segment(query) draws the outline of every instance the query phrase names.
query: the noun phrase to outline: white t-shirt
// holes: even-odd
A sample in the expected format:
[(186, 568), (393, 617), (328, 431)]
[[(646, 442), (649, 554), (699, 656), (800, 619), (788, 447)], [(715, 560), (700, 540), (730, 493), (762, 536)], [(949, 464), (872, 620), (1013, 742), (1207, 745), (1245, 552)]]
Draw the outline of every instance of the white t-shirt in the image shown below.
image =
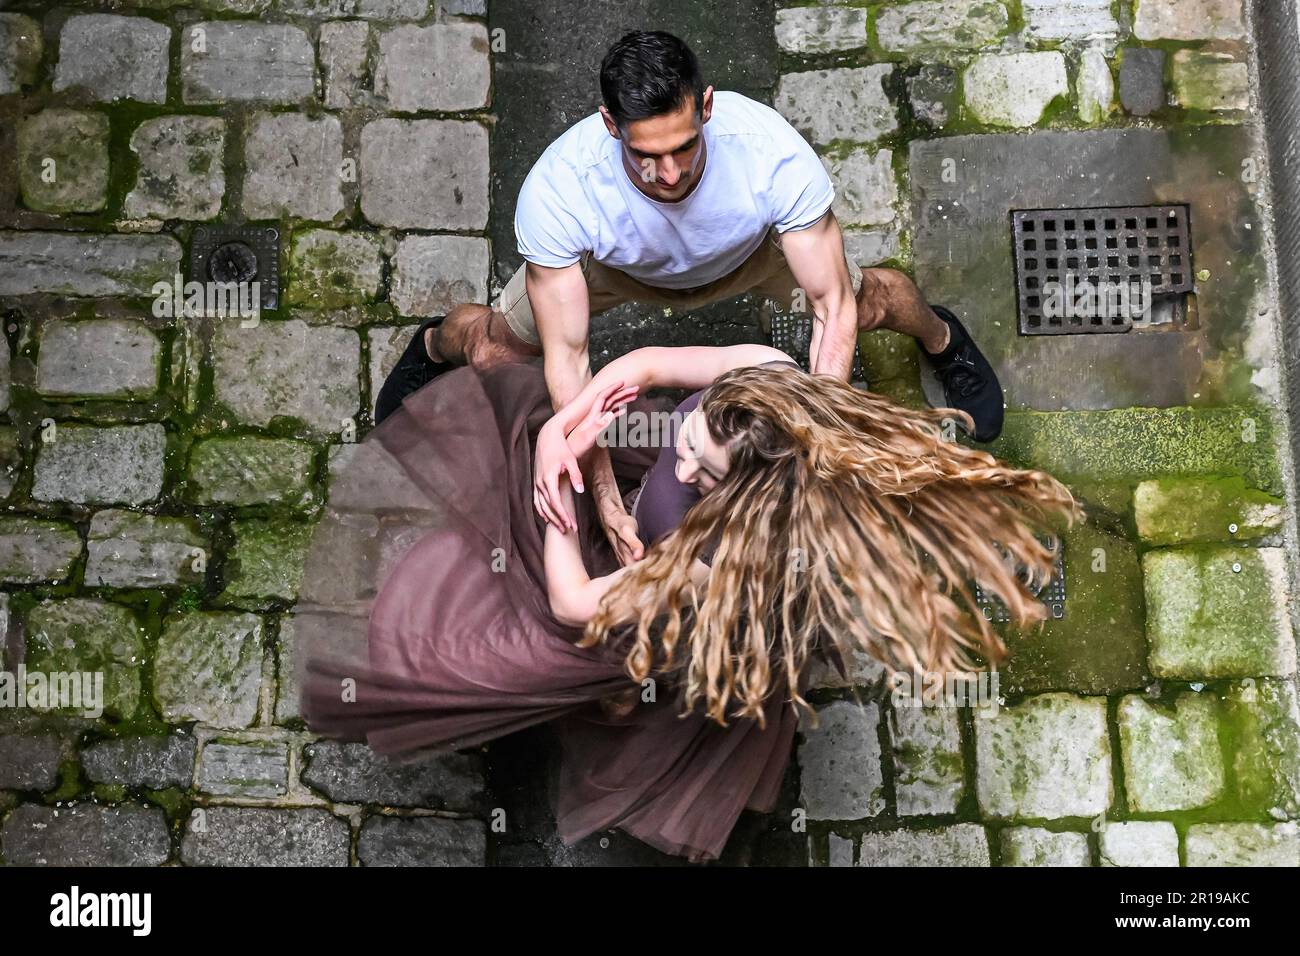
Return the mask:
[(629, 178), (619, 141), (610, 136), (598, 112), (580, 121), (555, 140), (536, 162), (521, 188), (516, 210), (515, 227), (519, 253), (531, 263), (558, 268), (578, 262), (584, 253), (647, 284), (666, 289), (690, 289), (728, 275), (756, 250), (771, 226), (782, 232), (811, 226), (830, 208), (835, 191), (827, 171), (811, 147), (775, 110), (735, 92), (715, 91), (712, 115), (703, 128), (706, 151), (703, 178), (686, 198), (669, 204), (644, 195)]

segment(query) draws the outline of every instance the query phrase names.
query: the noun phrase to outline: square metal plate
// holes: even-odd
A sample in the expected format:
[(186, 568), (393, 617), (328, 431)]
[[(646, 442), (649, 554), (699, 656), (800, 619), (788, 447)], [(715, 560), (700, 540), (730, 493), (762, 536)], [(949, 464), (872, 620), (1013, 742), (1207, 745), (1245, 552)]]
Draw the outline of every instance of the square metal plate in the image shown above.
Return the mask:
[[(1038, 593), (1038, 597), (1048, 609), (1048, 617), (1052, 619), (1062, 619), (1065, 615), (1066, 586), (1063, 555), (1064, 551), (1062, 547), (1057, 554), (1053, 572), (1048, 581)], [(977, 584), (975, 588), (975, 597), (985, 618), (995, 622), (1007, 622), (1010, 618), (1008, 610), (997, 596), (987, 592)], [(1050, 540), (1041, 538), (1044, 544), (1049, 544)]]
[[(809, 357), (812, 327), (812, 315), (808, 313), (794, 313), (783, 311), (775, 311), (771, 321), (770, 342), (771, 346), (783, 351), (797, 361), (804, 371), (809, 371)], [(855, 339), (852, 368), (849, 380), (856, 382), (864, 381), (864, 377), (861, 364), (860, 347)]]
[[(1193, 289), (1188, 205), (1173, 205), (1021, 210), (1011, 212), (1018, 301), (1019, 331), (1024, 335), (1128, 332), (1136, 324), (1129, 308), (1118, 307), (1122, 289), (1125, 304), (1145, 301), (1149, 310), (1149, 298), (1189, 292)], [(1062, 301), (1083, 302), (1085, 288), (1097, 296), (1086, 308), (1060, 308)], [(1109, 305), (1101, 304), (1109, 294)]]
[(208, 225), (196, 227), (191, 240), (189, 281), (208, 282), (231, 281), (258, 281), (262, 308), (273, 310), (279, 308), (279, 291), (280, 230), (272, 226)]

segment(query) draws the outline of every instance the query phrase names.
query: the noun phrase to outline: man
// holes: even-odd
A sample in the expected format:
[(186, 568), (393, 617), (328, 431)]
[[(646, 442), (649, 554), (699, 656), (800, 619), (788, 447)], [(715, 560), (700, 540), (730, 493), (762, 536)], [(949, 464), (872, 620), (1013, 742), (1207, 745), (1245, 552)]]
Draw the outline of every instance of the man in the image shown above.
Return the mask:
[[(695, 56), (682, 40), (663, 32), (636, 31), (623, 36), (608, 52), (599, 70), (603, 106), (556, 139), (533, 167), (519, 194), (515, 224), (519, 251), (525, 260), (492, 308), (465, 306), (454, 309), (440, 329), (422, 328), (402, 362), (415, 379), (436, 373), (435, 359), (486, 364), (542, 355), (548, 389), (557, 410), (577, 395), (591, 376), (588, 351), (589, 316), (628, 301), (662, 304), (683, 311), (751, 291), (767, 295), (784, 308), (804, 306), (813, 313), (809, 369), (848, 380), (857, 333), (882, 327), (914, 336), (943, 384), (947, 404), (971, 413), (978, 441), (991, 441), (1001, 430), (1004, 398), (994, 372), (957, 318), (945, 309), (930, 307), (910, 279), (893, 269), (862, 269), (846, 259), (842, 234), (830, 209), (835, 191), (826, 170), (808, 143), (774, 110), (738, 94), (705, 87)], [(599, 449), (592, 462), (592, 483), (602, 521), (620, 559), (626, 564), (643, 554), (635, 524), (623, 507), (606, 450)], [(566, 472), (578, 492), (583, 479), (561, 436), (548, 436), (535, 451), (542, 516), (563, 528), (571, 523), (559, 507), (558, 480)]]

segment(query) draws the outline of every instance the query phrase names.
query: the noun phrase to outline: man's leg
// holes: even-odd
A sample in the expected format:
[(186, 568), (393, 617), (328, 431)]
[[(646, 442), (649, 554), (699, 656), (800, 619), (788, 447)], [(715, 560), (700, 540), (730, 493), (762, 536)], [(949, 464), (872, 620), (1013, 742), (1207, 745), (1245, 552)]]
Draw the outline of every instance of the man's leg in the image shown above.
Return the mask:
[(862, 287), (857, 298), (860, 331), (887, 329), (909, 335), (918, 340), (925, 360), (933, 369), (942, 386), (947, 405), (970, 414), (974, 425), (973, 436), (979, 442), (991, 442), (1001, 433), (1004, 415), (1004, 395), (996, 374), (963, 325), (952, 312), (941, 306), (930, 306), (912, 280), (900, 271), (872, 267), (864, 271)]

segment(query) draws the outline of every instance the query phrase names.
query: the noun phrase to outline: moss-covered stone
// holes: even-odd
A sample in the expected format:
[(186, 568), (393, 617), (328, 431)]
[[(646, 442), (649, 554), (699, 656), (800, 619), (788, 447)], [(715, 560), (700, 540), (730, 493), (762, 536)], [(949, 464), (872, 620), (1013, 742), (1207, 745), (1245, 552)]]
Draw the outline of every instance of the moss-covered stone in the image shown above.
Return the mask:
[(1146, 543), (1157, 546), (1249, 540), (1280, 530), (1284, 520), (1284, 500), (1247, 486), (1241, 478), (1171, 478), (1146, 481), (1139, 484), (1134, 492), (1134, 511), (1138, 533)]
[(1105, 694), (1142, 687), (1148, 680), (1142, 578), (1135, 547), (1127, 540), (1085, 523), (1064, 536), (1065, 616), (1019, 632), (1009, 630), (1004, 637), (1011, 655), (1001, 674), (1002, 685), (1008, 693), (1072, 690), (1087, 694)]
[(170, 722), (202, 721), (219, 727), (240, 728), (251, 725), (257, 716), (263, 659), (261, 619), (257, 615), (219, 612), (202, 612), (171, 616), (165, 623), (158, 645), (154, 673), (153, 697), (164, 719)]
[(1228, 744), (1240, 804), (1249, 811), (1294, 817), (1300, 814), (1300, 716), (1295, 685), (1288, 680), (1246, 680), (1235, 683), (1227, 690), (1225, 707), (1229, 729)]
[(313, 501), (313, 446), (300, 441), (246, 435), (212, 438), (197, 443), (191, 453), (188, 475), (188, 498), (198, 503), (241, 505), (276, 504), (303, 506)]
[[(103, 714), (120, 718), (130, 717), (136, 709), (141, 689), (140, 668), (144, 661), (143, 646), (136, 619), (128, 609), (104, 601), (76, 598), (39, 603), (28, 613), (26, 625), (26, 665), (28, 672), (103, 673)], [(87, 712), (91, 707), (83, 706), (77, 710)]]
[(1110, 746), (1107, 730), (1105, 698), (1055, 693), (1033, 696), (1014, 706), (1000, 708), (994, 716), (975, 719), (977, 799), (985, 817), (1016, 819), (1052, 819), (1072, 817), (1094, 817), (1108, 809), (1112, 798)]
[(364, 233), (347, 233), (318, 229), (299, 233), (294, 237), (291, 256), (291, 275), (285, 301), (288, 305), (330, 309), (373, 302), (377, 298), (382, 280), (382, 252), (378, 240)]
[(33, 210), (56, 213), (93, 212), (103, 208), (107, 198), (109, 175), (109, 124), (107, 116), (96, 112), (56, 108), (42, 111), (19, 120), (17, 136), (19, 183), (24, 205)]
[(1095, 411), (1047, 412), (1008, 412), (1001, 437), (988, 448), (995, 455), (1023, 465), (1041, 468), (1063, 479), (1142, 479), (1164, 476), (1187, 477), (1217, 475), (1241, 477), (1253, 486), (1274, 494), (1283, 493), (1270, 416), (1264, 408), (1246, 405), (1215, 408), (1137, 408)]
[(236, 521), (233, 525), (235, 544), (228, 557), (226, 567), (226, 586), (222, 598), (233, 602), (275, 599), (292, 600), (296, 598), (302, 577), (304, 560), (311, 538), (312, 525), (302, 522), (276, 519)]
[(66, 579), (82, 550), (81, 538), (75, 526), (63, 522), (16, 516), (2, 516), (0, 520), (0, 580), (20, 584), (55, 583)]
[(1143, 556), (1151, 672), (1158, 677), (1188, 680), (1291, 675), (1295, 669), (1295, 648), (1287, 611), (1288, 595), (1285, 554), (1281, 549), (1227, 548), (1199, 550), (1171, 549), (1152, 551)]
[(1179, 50), (1174, 54), (1172, 62), (1172, 75), (1174, 91), (1180, 106), (1188, 109), (1214, 111), (1239, 111), (1248, 109), (1250, 104), (1248, 64), (1234, 59), (1230, 54), (1195, 50)]
[(1139, 695), (1126, 696), (1119, 704), (1117, 716), (1126, 786), (1127, 804), (1130, 811), (1141, 813), (1191, 809), (1207, 806), (1220, 798), (1224, 788), (1224, 765), (1218, 737), (1219, 703), (1212, 696), (1186, 693), (1179, 696), (1170, 708), (1147, 700)]

